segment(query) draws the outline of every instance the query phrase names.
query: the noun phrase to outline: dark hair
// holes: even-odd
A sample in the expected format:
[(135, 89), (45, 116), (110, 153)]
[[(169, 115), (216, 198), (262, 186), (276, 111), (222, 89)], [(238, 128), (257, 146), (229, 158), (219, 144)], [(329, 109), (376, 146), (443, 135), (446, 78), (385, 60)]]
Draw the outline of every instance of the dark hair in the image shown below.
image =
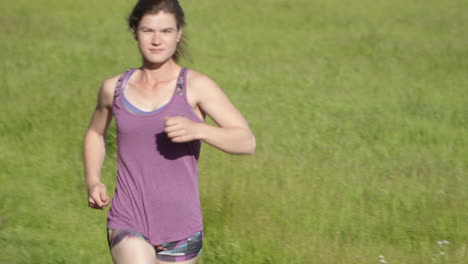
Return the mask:
[[(184, 17), (184, 13), (180, 5), (178, 0), (139, 0), (135, 6), (133, 10), (128, 17), (128, 26), (132, 29), (136, 31), (143, 16), (147, 14), (156, 14), (162, 11), (167, 13), (174, 14), (178, 31), (186, 25)], [(173, 56), (174, 61), (178, 61), (183, 55), (186, 45), (184, 34), (183, 34), (178, 44), (175, 52)]]

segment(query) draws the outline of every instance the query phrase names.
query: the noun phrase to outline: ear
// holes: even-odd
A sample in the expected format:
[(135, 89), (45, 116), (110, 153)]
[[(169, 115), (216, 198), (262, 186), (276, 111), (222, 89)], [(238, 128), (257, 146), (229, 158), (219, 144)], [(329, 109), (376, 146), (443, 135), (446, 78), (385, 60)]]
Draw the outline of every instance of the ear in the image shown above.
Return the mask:
[(131, 28), (131, 29), (134, 39), (138, 41), (137, 33), (137, 29), (134, 27)]
[(182, 27), (178, 30), (177, 37), (177, 43), (179, 43), (181, 39), (183, 34), (183, 30)]

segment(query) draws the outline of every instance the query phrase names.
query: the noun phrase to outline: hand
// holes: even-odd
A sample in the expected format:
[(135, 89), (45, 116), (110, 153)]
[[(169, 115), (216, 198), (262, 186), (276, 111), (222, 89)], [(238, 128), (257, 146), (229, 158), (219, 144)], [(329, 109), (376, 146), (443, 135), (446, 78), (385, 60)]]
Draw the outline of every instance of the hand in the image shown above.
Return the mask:
[(175, 117), (165, 117), (165, 131), (172, 142), (178, 143), (187, 142), (198, 139), (200, 124), (192, 121), (186, 118), (181, 116)]
[(88, 205), (90, 208), (97, 209), (103, 209), (108, 205), (110, 200), (108, 196), (107, 195), (106, 188), (104, 184), (100, 182), (98, 182), (93, 184), (88, 187)]

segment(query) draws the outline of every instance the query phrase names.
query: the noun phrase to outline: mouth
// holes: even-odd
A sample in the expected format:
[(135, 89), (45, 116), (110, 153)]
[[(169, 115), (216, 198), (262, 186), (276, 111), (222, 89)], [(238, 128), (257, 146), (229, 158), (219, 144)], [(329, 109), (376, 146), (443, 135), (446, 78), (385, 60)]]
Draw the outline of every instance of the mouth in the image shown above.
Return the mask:
[(165, 50), (163, 49), (150, 49), (148, 50), (152, 53), (159, 53)]

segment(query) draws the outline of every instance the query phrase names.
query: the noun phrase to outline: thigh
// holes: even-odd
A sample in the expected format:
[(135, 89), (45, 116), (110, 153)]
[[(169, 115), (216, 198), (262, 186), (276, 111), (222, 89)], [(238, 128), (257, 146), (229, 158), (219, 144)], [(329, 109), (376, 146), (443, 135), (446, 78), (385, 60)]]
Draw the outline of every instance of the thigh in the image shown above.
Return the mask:
[(154, 247), (140, 235), (136, 233), (123, 230), (109, 230), (109, 244), (112, 256), (114, 263), (119, 264), (154, 264), (156, 261), (156, 253)]

